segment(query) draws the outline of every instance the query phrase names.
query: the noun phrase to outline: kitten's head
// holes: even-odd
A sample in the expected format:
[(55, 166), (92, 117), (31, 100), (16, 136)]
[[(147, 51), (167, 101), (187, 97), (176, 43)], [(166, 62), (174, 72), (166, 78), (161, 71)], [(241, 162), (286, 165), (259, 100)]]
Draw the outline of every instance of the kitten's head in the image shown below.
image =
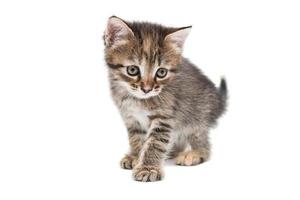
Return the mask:
[(105, 52), (105, 60), (109, 67), (114, 80), (115, 80), (127, 89), (129, 93), (138, 98), (144, 99), (158, 95), (161, 91), (175, 76), (181, 61), (181, 55), (185, 39), (190, 31), (191, 27), (174, 28), (164, 27), (160, 25), (148, 23), (139, 23), (135, 22), (131, 23), (125, 21), (117, 17), (113, 16), (108, 19), (107, 27), (104, 34)]

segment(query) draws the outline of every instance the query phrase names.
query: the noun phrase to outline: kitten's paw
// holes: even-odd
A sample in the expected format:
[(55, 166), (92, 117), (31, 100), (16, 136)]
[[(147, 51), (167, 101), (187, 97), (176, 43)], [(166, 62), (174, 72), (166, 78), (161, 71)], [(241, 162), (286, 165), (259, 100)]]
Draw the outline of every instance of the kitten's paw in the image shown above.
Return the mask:
[(181, 152), (176, 158), (176, 164), (179, 165), (184, 166), (188, 166), (197, 165), (202, 163), (208, 160), (208, 153), (207, 153), (204, 151), (200, 151), (192, 150), (194, 151)]
[(133, 156), (129, 155), (125, 155), (125, 156), (120, 162), (120, 164), (121, 168), (126, 169), (133, 169), (134, 167), (137, 163), (137, 158)]
[(152, 182), (161, 180), (163, 177), (163, 173), (161, 168), (160, 167), (152, 166), (148, 166), (140, 165), (142, 166), (138, 166), (133, 169), (133, 176), (134, 180), (138, 181), (147, 182)]

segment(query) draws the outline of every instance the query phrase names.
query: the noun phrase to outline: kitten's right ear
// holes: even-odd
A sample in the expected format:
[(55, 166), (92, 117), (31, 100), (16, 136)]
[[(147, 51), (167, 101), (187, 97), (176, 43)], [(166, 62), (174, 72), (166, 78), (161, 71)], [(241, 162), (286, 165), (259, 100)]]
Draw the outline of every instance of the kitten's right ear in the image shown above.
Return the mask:
[(184, 43), (191, 30), (192, 26), (189, 26), (185, 27), (179, 28), (173, 32), (169, 34), (165, 37), (165, 42), (168, 42), (173, 45), (173, 46), (178, 52), (182, 52)]
[(104, 36), (104, 41), (106, 46), (110, 47), (114, 47), (124, 43), (130, 36), (134, 36), (133, 32), (123, 20), (115, 16), (113, 16), (108, 19), (107, 25)]

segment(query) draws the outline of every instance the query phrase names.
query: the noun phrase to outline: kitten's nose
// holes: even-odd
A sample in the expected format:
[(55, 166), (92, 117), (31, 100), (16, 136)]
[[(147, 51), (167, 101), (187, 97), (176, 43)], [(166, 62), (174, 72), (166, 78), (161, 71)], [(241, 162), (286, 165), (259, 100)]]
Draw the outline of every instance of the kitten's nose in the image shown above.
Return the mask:
[(141, 89), (145, 94), (149, 93), (152, 89), (152, 87), (148, 85), (142, 84)]

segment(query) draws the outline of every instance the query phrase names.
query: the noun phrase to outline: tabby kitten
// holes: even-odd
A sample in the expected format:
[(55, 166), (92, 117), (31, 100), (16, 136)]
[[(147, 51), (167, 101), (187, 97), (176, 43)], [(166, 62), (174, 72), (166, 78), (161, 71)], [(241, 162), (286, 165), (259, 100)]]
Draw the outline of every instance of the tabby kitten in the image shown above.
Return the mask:
[(129, 138), (130, 150), (121, 161), (121, 167), (125, 169), (133, 169), (133, 178), (138, 181), (157, 181), (163, 178), (162, 163), (167, 158), (175, 158), (178, 165), (187, 166), (196, 165), (208, 160), (210, 152), (210, 148), (208, 132), (210, 127), (215, 124), (216, 120), (224, 112), (226, 101), (226, 84), (223, 78), (218, 89), (200, 70), (182, 56), (183, 45), (192, 27), (172, 28), (150, 23), (127, 22), (113, 15), (108, 21), (104, 36), (105, 48), (105, 60), (109, 68), (109, 74), (112, 96), (125, 122)]

